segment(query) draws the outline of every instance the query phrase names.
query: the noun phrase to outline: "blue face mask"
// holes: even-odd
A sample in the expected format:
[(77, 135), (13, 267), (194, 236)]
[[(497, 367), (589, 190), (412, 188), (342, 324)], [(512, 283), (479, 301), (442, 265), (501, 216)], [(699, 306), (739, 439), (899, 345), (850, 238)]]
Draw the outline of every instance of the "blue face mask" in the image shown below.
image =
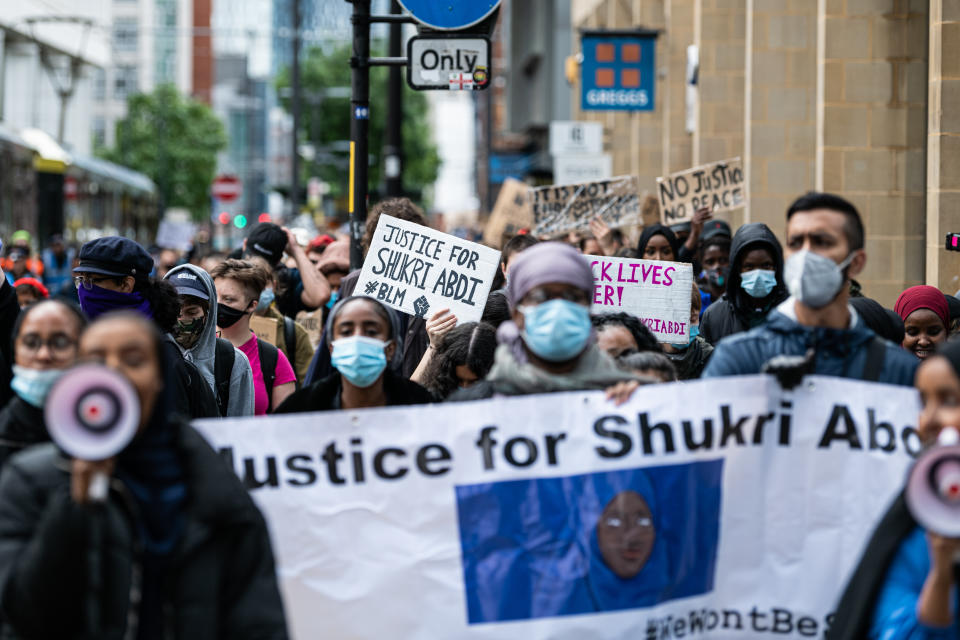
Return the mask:
[(64, 374), (66, 370), (54, 369), (40, 370), (27, 368), (14, 364), (13, 369), (14, 376), (11, 385), (12, 390), (24, 401), (37, 408), (42, 408), (52, 387)]
[(741, 274), (741, 287), (747, 294), (756, 299), (762, 299), (768, 296), (776, 286), (777, 282), (775, 272), (770, 270), (756, 269)]
[(332, 309), (336, 303), (339, 297), (339, 291), (333, 291), (329, 300), (325, 305), (327, 309)]
[(387, 365), (385, 350), (388, 343), (376, 339), (359, 336), (337, 339), (332, 343), (333, 347), (331, 358), (332, 366), (338, 370), (350, 383), (357, 387), (366, 388), (374, 384), (384, 371)]
[(267, 309), (273, 302), (275, 298), (275, 294), (272, 287), (267, 287), (260, 294), (256, 310), (261, 312)]
[(699, 334), (699, 325), (691, 325), (689, 328), (689, 339), (687, 343), (669, 343), (674, 348), (680, 350), (685, 350), (693, 343), (695, 339)]
[(520, 307), (524, 317), (523, 339), (527, 347), (540, 358), (552, 362), (561, 362), (571, 360), (584, 350), (591, 335), (592, 329), (589, 310), (586, 306), (562, 299), (554, 299), (535, 306)]

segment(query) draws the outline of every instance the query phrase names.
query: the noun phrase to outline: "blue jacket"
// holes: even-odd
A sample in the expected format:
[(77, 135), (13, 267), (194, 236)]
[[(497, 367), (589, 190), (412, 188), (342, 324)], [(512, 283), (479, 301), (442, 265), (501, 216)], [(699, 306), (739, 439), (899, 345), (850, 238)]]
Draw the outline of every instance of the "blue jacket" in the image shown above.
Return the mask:
[(960, 627), (955, 619), (948, 627), (942, 628), (926, 626), (918, 620), (916, 610), (918, 601), (930, 568), (929, 550), (924, 530), (918, 526), (902, 543), (888, 570), (874, 610), (868, 637), (886, 640), (945, 640), (957, 638)]
[[(722, 340), (715, 348), (712, 356), (701, 378), (744, 375), (760, 373), (763, 365), (777, 355), (804, 355), (810, 347), (816, 347), (815, 374), (856, 379), (862, 379), (869, 343), (877, 335), (860, 320), (852, 329), (830, 329), (806, 327), (775, 309), (763, 324), (747, 332), (732, 335)], [(886, 342), (886, 351), (882, 368), (875, 381), (912, 387), (915, 372), (919, 362), (917, 358), (893, 343)]]

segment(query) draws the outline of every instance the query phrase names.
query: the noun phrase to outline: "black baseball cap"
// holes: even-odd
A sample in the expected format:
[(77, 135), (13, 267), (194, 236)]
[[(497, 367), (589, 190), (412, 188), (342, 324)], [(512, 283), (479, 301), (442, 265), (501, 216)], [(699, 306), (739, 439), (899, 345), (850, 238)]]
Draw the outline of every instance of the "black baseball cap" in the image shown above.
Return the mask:
[(171, 275), (166, 278), (175, 288), (180, 296), (191, 296), (205, 300), (209, 300), (209, 292), (198, 276), (186, 269), (182, 269)]
[(95, 273), (120, 277), (131, 276), (145, 279), (153, 271), (154, 261), (150, 254), (140, 245), (134, 241), (127, 238), (116, 236), (107, 236), (90, 241), (82, 245), (79, 254), (79, 265), (73, 269), (73, 273)]
[(691, 222), (688, 221), (679, 223), (675, 224), (669, 226), (670, 230), (677, 234), (691, 231)]
[(732, 236), (731, 230), (728, 223), (722, 220), (710, 220), (704, 224), (703, 230), (701, 234), (701, 241), (705, 241), (716, 236), (726, 236), (729, 240)]
[(246, 240), (246, 253), (262, 257), (272, 266), (276, 266), (280, 261), (288, 242), (287, 234), (281, 227), (273, 223), (260, 223), (251, 230)]

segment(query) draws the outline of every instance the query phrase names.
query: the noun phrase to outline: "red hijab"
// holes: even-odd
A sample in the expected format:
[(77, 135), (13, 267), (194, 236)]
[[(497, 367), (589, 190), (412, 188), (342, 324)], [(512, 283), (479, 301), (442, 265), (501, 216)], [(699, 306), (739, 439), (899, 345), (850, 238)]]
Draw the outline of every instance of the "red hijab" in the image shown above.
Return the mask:
[(945, 296), (937, 287), (922, 285), (908, 288), (897, 299), (894, 310), (905, 321), (910, 314), (919, 309), (928, 309), (934, 312), (941, 320), (945, 329), (950, 327), (950, 316), (948, 304)]

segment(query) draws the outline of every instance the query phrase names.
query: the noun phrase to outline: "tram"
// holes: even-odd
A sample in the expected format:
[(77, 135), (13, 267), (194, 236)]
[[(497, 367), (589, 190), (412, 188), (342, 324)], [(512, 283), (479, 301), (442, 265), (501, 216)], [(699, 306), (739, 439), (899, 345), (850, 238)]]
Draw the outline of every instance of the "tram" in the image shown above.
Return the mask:
[(23, 229), (29, 231), (43, 245), (52, 234), (61, 234), (67, 242), (79, 244), (102, 235), (124, 235), (147, 246), (156, 234), (158, 219), (156, 185), (143, 174), (101, 159), (65, 151), (45, 132), (35, 129), (14, 130), (0, 122), (0, 238), (9, 238), (13, 231)]

